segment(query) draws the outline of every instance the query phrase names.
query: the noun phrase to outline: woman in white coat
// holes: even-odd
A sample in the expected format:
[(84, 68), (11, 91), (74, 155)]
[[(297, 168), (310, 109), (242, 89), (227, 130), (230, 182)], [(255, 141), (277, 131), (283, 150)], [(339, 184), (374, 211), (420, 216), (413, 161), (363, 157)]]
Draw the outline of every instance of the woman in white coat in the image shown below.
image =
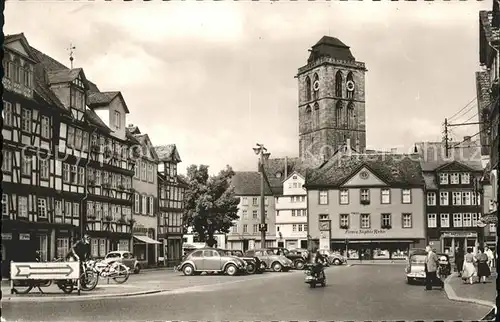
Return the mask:
[(464, 282), (465, 283), (470, 282), (468, 283), (473, 284), (473, 277), (477, 275), (476, 268), (474, 264), (475, 260), (473, 253), (472, 255), (472, 250), (468, 249), (466, 254), (464, 258), (464, 261), (462, 271), (462, 275), (461, 275)]

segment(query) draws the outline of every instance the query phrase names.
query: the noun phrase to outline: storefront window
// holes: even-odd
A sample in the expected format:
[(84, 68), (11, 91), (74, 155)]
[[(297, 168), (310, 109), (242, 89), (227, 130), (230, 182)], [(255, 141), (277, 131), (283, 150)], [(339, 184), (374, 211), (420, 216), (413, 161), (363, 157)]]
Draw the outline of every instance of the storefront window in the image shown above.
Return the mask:
[(452, 239), (450, 238), (444, 238), (443, 245), (443, 252), (444, 250), (445, 254), (448, 254), (452, 255), (453, 251), (452, 250)]
[(69, 238), (57, 238), (57, 244), (56, 242), (57, 248), (57, 258), (63, 258), (67, 253), (69, 249)]
[(385, 249), (377, 248), (373, 250), (373, 259), (389, 259), (390, 257), (390, 253), (388, 249)]
[(407, 257), (408, 255), (408, 250), (406, 249), (396, 249), (392, 251), (391, 256), (392, 259), (403, 259)]

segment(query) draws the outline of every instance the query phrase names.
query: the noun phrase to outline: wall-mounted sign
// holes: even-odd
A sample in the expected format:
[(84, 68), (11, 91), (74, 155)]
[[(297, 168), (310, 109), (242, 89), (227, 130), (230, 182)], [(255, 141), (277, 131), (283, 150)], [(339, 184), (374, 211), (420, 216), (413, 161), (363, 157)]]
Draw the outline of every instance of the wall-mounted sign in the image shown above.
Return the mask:
[(478, 236), (477, 232), (476, 232), (456, 231), (454, 232), (444, 232), (442, 233), (442, 237), (466, 237), (464, 238), (471, 237), (476, 237)]
[(381, 229), (360, 229), (356, 230), (346, 230), (345, 232), (346, 234), (355, 235), (377, 234), (383, 234), (387, 233), (387, 230)]
[(26, 233), (20, 233), (19, 236), (19, 240), (30, 240), (30, 234)]
[(319, 224), (319, 230), (322, 231), (330, 231), (330, 221), (320, 221)]
[(12, 240), (12, 233), (1, 233), (1, 236), (2, 240)]

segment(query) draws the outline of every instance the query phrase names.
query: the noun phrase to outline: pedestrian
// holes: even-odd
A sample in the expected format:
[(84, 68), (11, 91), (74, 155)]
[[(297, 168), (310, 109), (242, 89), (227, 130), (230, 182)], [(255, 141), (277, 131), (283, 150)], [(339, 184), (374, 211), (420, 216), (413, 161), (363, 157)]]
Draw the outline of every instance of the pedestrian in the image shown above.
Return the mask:
[[(438, 263), (439, 261), (437, 255), (435, 254), (430, 246), (426, 247), (427, 254), (425, 262), (426, 284), (426, 290), (431, 290), (434, 282), (438, 281), (437, 276)], [(440, 281), (439, 279), (439, 284), (441, 285)]]
[(494, 266), (495, 258), (494, 254), (491, 249), (487, 246), (485, 246), (485, 251), (483, 252), (487, 255), (488, 259), (488, 265), (491, 272), (491, 270)]
[(476, 275), (476, 269), (474, 264), (475, 260), (475, 259), (472, 253), (472, 249), (468, 248), (470, 249), (467, 249), (467, 253), (464, 258), (464, 264), (463, 262), (462, 272), (461, 276), (464, 282), (465, 283), (470, 282), (468, 283), (473, 284), (474, 280), (473, 279)]
[(486, 283), (486, 278), (490, 276), (491, 273), (489, 265), (488, 266), (489, 259), (487, 255), (483, 250), (481, 246), (480, 248), (479, 246), (476, 258), (477, 262), (477, 273), (479, 281), (479, 282)]
[(458, 273), (459, 278), (463, 269), (464, 257), (465, 254), (464, 253), (463, 246), (462, 248), (459, 244), (456, 248), (455, 255), (455, 268)]

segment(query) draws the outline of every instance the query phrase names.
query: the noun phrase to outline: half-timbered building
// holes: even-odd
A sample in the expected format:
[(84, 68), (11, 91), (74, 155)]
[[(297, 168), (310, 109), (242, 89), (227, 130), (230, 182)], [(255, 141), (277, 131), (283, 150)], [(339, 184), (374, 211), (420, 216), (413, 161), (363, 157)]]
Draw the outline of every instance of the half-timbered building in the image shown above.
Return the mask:
[[(70, 112), (51, 90), (48, 83), (48, 76), (43, 63), (44, 56), (30, 45), (23, 34), (6, 35), (4, 43), (5, 56), (2, 63), (5, 71), (2, 81), (4, 86), (3, 105), (3, 114), (4, 122), (2, 132), (3, 136), (2, 163), (3, 178), (2, 187), (2, 274), (7, 277), (10, 261), (19, 261), (34, 260), (35, 251), (40, 251), (42, 260), (47, 260), (66, 250), (69, 245), (69, 238), (75, 234), (79, 225), (79, 216), (58, 216), (63, 206), (55, 193), (56, 181), (55, 171), (56, 163), (56, 151), (58, 143), (58, 124), (62, 118), (70, 117)], [(68, 206), (71, 210), (79, 205), (71, 200)], [(66, 244), (59, 243), (60, 236), (64, 236), (68, 239)]]
[(140, 144), (125, 128), (126, 120), (126, 115), (129, 111), (121, 92), (100, 92), (94, 85), (88, 95), (88, 106), (87, 117), (100, 124), (90, 135), (90, 156), (88, 166), (88, 176), (87, 197), (85, 206), (85, 230), (92, 237), (91, 252), (94, 257), (103, 257), (110, 250), (130, 250), (130, 244), (132, 236), (132, 227), (134, 223), (132, 216), (132, 207), (134, 190), (132, 186), (132, 178), (134, 174), (135, 160), (139, 153), (133, 149)]
[(141, 132), (137, 126), (129, 125), (127, 128), (130, 132), (141, 144), (140, 156), (136, 161), (135, 173), (133, 178), (134, 194), (133, 215), (134, 221), (133, 232), (133, 252), (142, 267), (152, 266), (158, 264), (158, 246), (162, 244), (156, 240), (158, 231), (158, 178), (157, 174), (158, 170), (158, 158), (148, 135)]
[(184, 202), (184, 193), (188, 186), (177, 174), (177, 165), (182, 161), (175, 145), (169, 145), (154, 147), (159, 160), (158, 171), (158, 184), (159, 212), (158, 221), (158, 238), (163, 246), (160, 250), (160, 257), (163, 257), (167, 265), (174, 265), (179, 262), (182, 256), (182, 248), (184, 228), (183, 222)]

